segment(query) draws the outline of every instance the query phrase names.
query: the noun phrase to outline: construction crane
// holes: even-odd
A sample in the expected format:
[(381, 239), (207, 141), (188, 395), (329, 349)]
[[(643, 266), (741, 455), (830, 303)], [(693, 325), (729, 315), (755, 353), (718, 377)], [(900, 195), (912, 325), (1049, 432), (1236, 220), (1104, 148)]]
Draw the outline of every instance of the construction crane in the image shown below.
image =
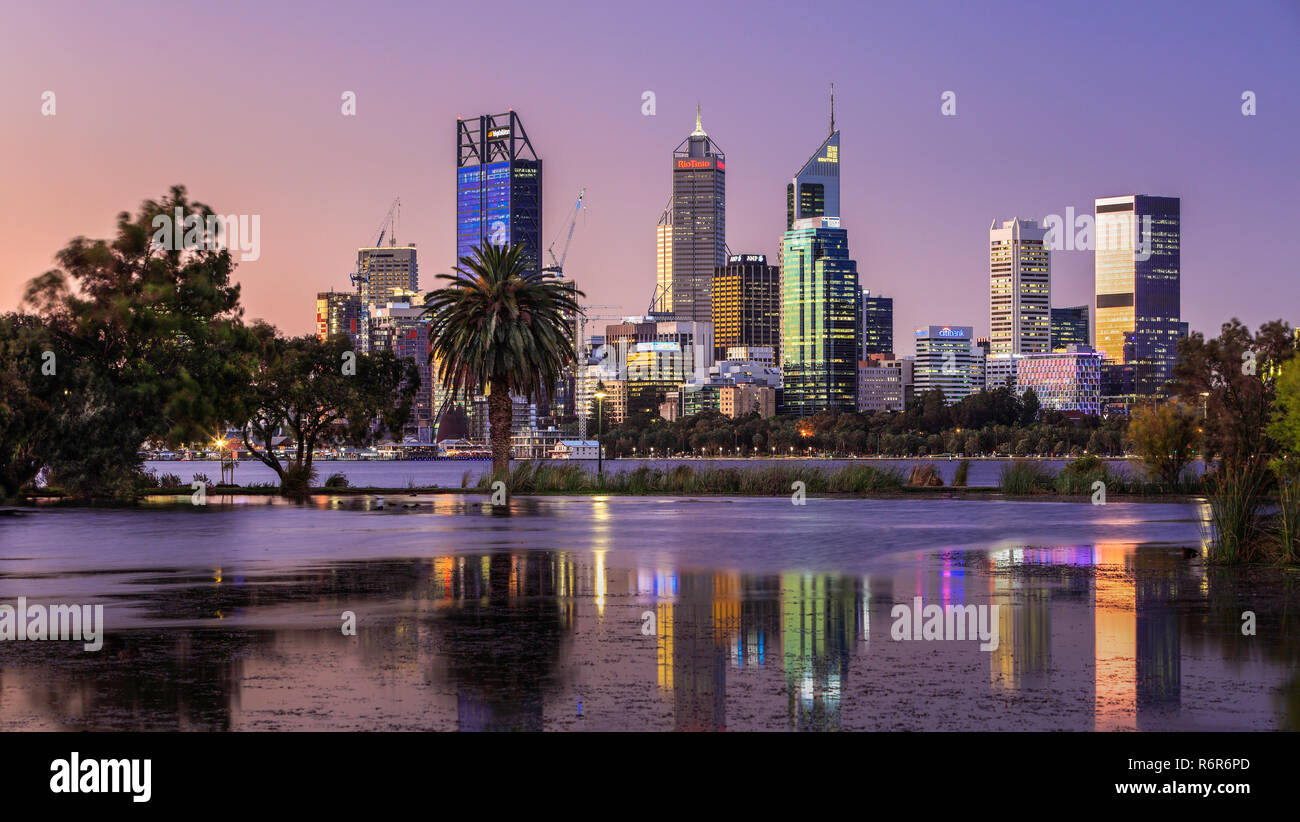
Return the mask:
[[(368, 353), (369, 347), (368, 305), (369, 301), (369, 276), (367, 271), (358, 270), (349, 273), (349, 278), (359, 297), (358, 336), (361, 340), (361, 350)], [(381, 247), (385, 234), (389, 234), (390, 246), (396, 246), (396, 224), (400, 219), (400, 198), (395, 198), (379, 227), (378, 236), (373, 248)]]
[(563, 228), (560, 233), (565, 235), (565, 241), (557, 260), (555, 253), (555, 245), (559, 240), (560, 234), (557, 235), (548, 248), (547, 252), (552, 264), (542, 269), (543, 272), (550, 272), (562, 277), (564, 265), (576, 225), (577, 213), (582, 212), (585, 193), (585, 186), (579, 190), (574, 209), (570, 214), (567, 224), (567, 233)]

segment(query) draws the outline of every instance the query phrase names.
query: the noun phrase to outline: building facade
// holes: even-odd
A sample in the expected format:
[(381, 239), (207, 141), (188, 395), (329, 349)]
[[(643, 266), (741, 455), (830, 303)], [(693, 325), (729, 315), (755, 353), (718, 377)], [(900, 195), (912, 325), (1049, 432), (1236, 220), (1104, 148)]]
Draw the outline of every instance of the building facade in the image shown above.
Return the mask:
[(784, 412), (798, 414), (813, 414), (823, 410), (853, 411), (857, 405), (858, 329), (861, 293), (855, 261), (850, 258), (846, 231), (839, 226), (839, 217), (799, 218), (782, 239), (782, 357)]
[(1063, 308), (1051, 308), (1051, 350), (1055, 352), (1064, 351), (1068, 346), (1075, 345), (1091, 346), (1090, 316), (1092, 306), (1082, 305)]
[(535, 151), (519, 117), (513, 110), (506, 113), (457, 120), (456, 227), (456, 259), (470, 255), (474, 246), (521, 244), (530, 271), (540, 271), (542, 265), (542, 162)]
[(872, 296), (869, 289), (863, 289), (861, 298), (860, 319), (860, 341), (859, 360), (865, 360), (873, 355), (894, 353), (893, 318), (893, 299), (881, 296)]
[(994, 358), (1002, 356), (1046, 353), (1050, 351), (1051, 310), (1050, 305), (1050, 251), (1045, 242), (1049, 230), (1033, 221), (1016, 218), (1011, 220), (991, 223), (989, 234), (990, 313), (990, 356)]
[(360, 327), (360, 295), (352, 292), (318, 292), (316, 300), (316, 336), (322, 342), (333, 336), (346, 335), (356, 347), (363, 333)]
[(676, 319), (686, 321), (711, 322), (710, 288), (715, 270), (726, 263), (725, 224), (725, 153), (703, 130), (698, 110), (695, 130), (673, 151), (672, 164), (673, 193), (668, 226), (661, 217), (656, 246), (661, 246), (665, 228), (671, 231), (671, 269), (666, 271), (657, 266), (661, 283), (668, 293), (666, 305)]
[(1095, 348), (1113, 362), (1133, 366), (1134, 390), (1139, 395), (1156, 393), (1170, 378), (1177, 358), (1177, 342), (1181, 330), (1180, 199), (1173, 197), (1128, 195), (1095, 200)]
[(907, 388), (911, 381), (911, 361), (880, 358), (874, 358), (858, 363), (859, 381), (857, 411), (862, 412), (892, 412), (905, 410), (907, 393)]
[(768, 265), (766, 255), (746, 255), (730, 256), (726, 265), (717, 269), (713, 279), (710, 298), (716, 359), (725, 359), (728, 347), (768, 346), (779, 357), (781, 326), (781, 272), (779, 267)]
[(974, 345), (973, 328), (968, 326), (929, 325), (917, 328), (914, 333), (916, 350), (913, 381), (916, 396), (935, 389), (942, 390), (946, 404), (953, 404), (984, 387), (984, 359), (982, 350)]
[(1018, 361), (1016, 391), (1021, 394), (1032, 388), (1043, 409), (1096, 416), (1101, 415), (1102, 377), (1102, 355), (1086, 345), (1070, 345), (1066, 351), (1026, 356)]

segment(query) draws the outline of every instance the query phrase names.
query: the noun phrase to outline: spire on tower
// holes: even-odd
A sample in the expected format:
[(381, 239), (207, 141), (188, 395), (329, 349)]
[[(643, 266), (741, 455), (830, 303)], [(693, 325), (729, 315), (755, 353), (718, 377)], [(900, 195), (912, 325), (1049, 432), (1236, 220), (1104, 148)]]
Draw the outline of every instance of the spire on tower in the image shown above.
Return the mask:
[(830, 85), (830, 133), (834, 135), (835, 129), (834, 100), (834, 84), (833, 81)]
[(701, 107), (697, 102), (697, 120), (695, 129), (690, 136), (695, 137), (706, 137), (707, 135), (702, 127), (701, 112)]

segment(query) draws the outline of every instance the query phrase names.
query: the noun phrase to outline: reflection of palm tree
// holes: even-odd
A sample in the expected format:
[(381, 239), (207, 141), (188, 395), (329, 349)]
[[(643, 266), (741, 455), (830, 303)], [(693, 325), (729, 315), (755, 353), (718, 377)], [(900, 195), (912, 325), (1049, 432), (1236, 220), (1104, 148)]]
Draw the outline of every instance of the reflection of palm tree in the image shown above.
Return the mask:
[(531, 398), (552, 390), (575, 358), (570, 318), (582, 311), (576, 299), (584, 294), (549, 273), (531, 271), (521, 244), (508, 248), (490, 245), (474, 248), (471, 256), (462, 257), (453, 274), (438, 275), (452, 284), (426, 295), (424, 314), (432, 318), (430, 333), (430, 361), (437, 363), (439, 379), (452, 397), (487, 391), (493, 472), (498, 477), (509, 469), (512, 410), (511, 392)]
[(465, 589), (481, 595), (473, 598), (467, 597), (439, 623), (451, 678), (457, 689), (460, 730), (542, 730), (544, 696), (554, 683), (562, 643), (573, 627), (572, 614), (557, 605), (559, 578), (566, 571), (563, 561), (549, 552), (518, 555), (497, 552), (489, 557), (486, 577), (479, 562), (464, 563)]

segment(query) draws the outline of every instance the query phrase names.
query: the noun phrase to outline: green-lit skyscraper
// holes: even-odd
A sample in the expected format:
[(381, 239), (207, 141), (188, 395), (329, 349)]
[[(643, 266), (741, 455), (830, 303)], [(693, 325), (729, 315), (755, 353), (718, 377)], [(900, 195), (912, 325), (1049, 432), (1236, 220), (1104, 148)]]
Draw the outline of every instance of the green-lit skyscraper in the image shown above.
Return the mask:
[(839, 216), (797, 219), (782, 239), (782, 337), (784, 412), (807, 415), (828, 409), (855, 411), (857, 402), (860, 290), (856, 264), (849, 256), (847, 232), (839, 227)]

